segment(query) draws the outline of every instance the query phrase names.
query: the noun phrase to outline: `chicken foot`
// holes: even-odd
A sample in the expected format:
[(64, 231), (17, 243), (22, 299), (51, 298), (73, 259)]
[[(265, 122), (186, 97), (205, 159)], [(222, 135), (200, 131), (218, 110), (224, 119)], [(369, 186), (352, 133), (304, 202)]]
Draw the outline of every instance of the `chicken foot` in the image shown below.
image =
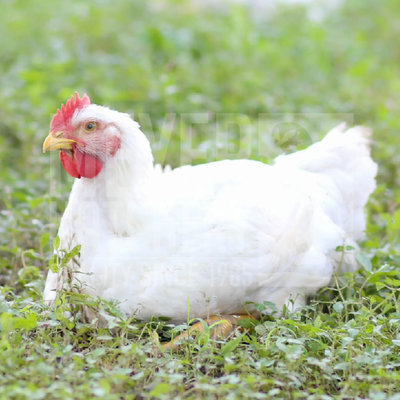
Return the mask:
[[(245, 314), (235, 315), (212, 315), (203, 321), (210, 327), (210, 335), (212, 339), (222, 338), (226, 338), (238, 328), (243, 332), (243, 328), (237, 323), (239, 320), (248, 319), (257, 320), (256, 316)], [(163, 343), (161, 345), (164, 350), (176, 352), (181, 344), (181, 339), (190, 337), (199, 332), (201, 333), (206, 332), (201, 320), (193, 325), (187, 330), (169, 342)]]

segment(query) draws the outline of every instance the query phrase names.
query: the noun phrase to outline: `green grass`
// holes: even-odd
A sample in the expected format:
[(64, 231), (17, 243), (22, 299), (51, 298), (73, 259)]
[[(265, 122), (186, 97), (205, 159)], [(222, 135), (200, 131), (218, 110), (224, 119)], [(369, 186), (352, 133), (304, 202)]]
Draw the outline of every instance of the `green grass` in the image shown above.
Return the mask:
[[(303, 6), (282, 7), (273, 15), (256, 14), (255, 18), (241, 5), (229, 8), (197, 7), (186, 1), (165, 1), (135, 2), (98, 0), (89, 4), (76, 0), (58, 3), (43, 0), (34, 3), (2, 0), (0, 18), (0, 279), (0, 399), (85, 399), (89, 398), (124, 399), (216, 398), (315, 399), (341, 398), (400, 399), (400, 347), (399, 270), (400, 189), (399, 100), (400, 88), (400, 3), (396, 0), (353, 0), (330, 12), (322, 22), (310, 21)], [(184, 346), (179, 354), (163, 354), (156, 343), (172, 335), (167, 321), (156, 321), (143, 325), (120, 313), (115, 305), (99, 299), (91, 302), (107, 320), (106, 326), (86, 325), (79, 320), (79, 306), (91, 300), (65, 295), (55, 311), (47, 309), (40, 300), (55, 235), (72, 180), (64, 174), (57, 188), (50, 185), (50, 171), (59, 167), (57, 160), (52, 160), (40, 150), (53, 112), (76, 90), (88, 93), (93, 102), (134, 114), (153, 143), (156, 161), (177, 166), (183, 163), (209, 161), (227, 156), (243, 156), (244, 142), (238, 129), (226, 123), (238, 121), (243, 134), (253, 129), (259, 139), (250, 143), (249, 157), (267, 161), (279, 152), (306, 146), (343, 119), (372, 126), (374, 133), (373, 156), (379, 164), (378, 187), (368, 205), (368, 240), (362, 244), (363, 266), (356, 274), (340, 277), (328, 288), (324, 288), (300, 314), (287, 313), (281, 318), (266, 316), (248, 336), (225, 343), (213, 342), (206, 335)], [(192, 125), (192, 143), (187, 136), (192, 117), (179, 118), (182, 113), (207, 113), (208, 123)], [(218, 120), (228, 139), (216, 152), (215, 133)], [(162, 129), (165, 113), (177, 113), (176, 126), (170, 131)], [(63, 311), (72, 307), (74, 317), (67, 321)], [(284, 134), (295, 129), (298, 134), (286, 141)], [(277, 122), (282, 124), (274, 134), (268, 133)], [(243, 114), (233, 118), (225, 113)]]

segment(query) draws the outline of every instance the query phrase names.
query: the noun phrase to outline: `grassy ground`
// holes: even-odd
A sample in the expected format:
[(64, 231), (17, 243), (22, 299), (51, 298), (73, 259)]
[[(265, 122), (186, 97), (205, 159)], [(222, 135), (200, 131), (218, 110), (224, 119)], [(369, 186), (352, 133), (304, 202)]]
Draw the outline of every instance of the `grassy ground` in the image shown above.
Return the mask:
[[(34, 3), (2, 0), (0, 18), (0, 261), (0, 397), (6, 399), (85, 399), (98, 397), (107, 399), (234, 398), (320, 399), (343, 398), (400, 399), (400, 311), (398, 302), (400, 247), (399, 133), (400, 53), (400, 3), (396, 0), (354, 0), (329, 13), (323, 21), (309, 21), (304, 7), (281, 7), (276, 14), (251, 16), (243, 7), (217, 8), (195, 6), (181, 0), (138, 2), (100, 0), (89, 3), (73, 0), (56, 4), (47, 0)], [(252, 333), (226, 343), (211, 342), (206, 335), (187, 345), (177, 355), (163, 354), (156, 345), (158, 336), (163, 340), (171, 334), (169, 322), (157, 321), (143, 325), (119, 313), (115, 306), (99, 299), (94, 302), (109, 323), (102, 329), (79, 322), (79, 311), (71, 321), (62, 317), (67, 305), (62, 302), (57, 310), (47, 310), (40, 298), (53, 240), (71, 182), (65, 175), (57, 188), (50, 185), (50, 171), (59, 165), (40, 151), (52, 113), (76, 90), (88, 93), (94, 102), (135, 114), (154, 145), (156, 161), (176, 165), (239, 155), (267, 161), (281, 151), (301, 147), (318, 138), (342, 119), (371, 126), (374, 130), (373, 156), (379, 164), (378, 188), (368, 204), (368, 239), (362, 246), (360, 272), (336, 279), (332, 287), (323, 289), (301, 314), (286, 313), (282, 318), (265, 317)], [(190, 142), (187, 133), (193, 117), (180, 114), (201, 112), (208, 123), (194, 125)], [(165, 112), (177, 114), (174, 130), (163, 129)], [(216, 121), (222, 124), (226, 140), (216, 143)], [(246, 136), (251, 129), (258, 134), (248, 148)], [(88, 300), (76, 298), (74, 307)], [(228, 122), (240, 123), (240, 131)], [(233, 118), (225, 113), (241, 113)]]

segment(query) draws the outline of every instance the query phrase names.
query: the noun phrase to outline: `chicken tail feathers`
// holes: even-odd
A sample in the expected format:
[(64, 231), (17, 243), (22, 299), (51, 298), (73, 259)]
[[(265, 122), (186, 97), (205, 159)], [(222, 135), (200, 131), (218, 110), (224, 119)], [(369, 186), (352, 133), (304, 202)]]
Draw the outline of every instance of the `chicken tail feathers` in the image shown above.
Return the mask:
[(376, 186), (375, 178), (377, 171), (377, 165), (370, 156), (371, 130), (365, 127), (359, 126), (353, 127), (346, 130), (346, 125), (343, 123), (330, 131), (323, 140), (312, 145), (306, 149), (289, 155), (283, 155), (276, 158), (275, 165), (286, 168), (293, 168), (324, 175), (330, 177), (341, 194), (348, 212), (348, 217), (344, 224), (343, 228), (347, 235), (357, 240), (364, 238), (365, 218), (363, 209)]

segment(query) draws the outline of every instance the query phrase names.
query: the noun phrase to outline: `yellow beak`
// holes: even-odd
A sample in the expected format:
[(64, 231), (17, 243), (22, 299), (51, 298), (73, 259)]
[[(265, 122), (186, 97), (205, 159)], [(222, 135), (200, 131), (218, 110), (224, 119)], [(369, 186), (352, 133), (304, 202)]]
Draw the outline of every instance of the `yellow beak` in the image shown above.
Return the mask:
[(63, 132), (56, 132), (54, 135), (51, 131), (43, 143), (43, 152), (50, 151), (58, 149), (72, 149), (72, 144), (76, 143), (76, 141), (71, 139), (62, 138)]

